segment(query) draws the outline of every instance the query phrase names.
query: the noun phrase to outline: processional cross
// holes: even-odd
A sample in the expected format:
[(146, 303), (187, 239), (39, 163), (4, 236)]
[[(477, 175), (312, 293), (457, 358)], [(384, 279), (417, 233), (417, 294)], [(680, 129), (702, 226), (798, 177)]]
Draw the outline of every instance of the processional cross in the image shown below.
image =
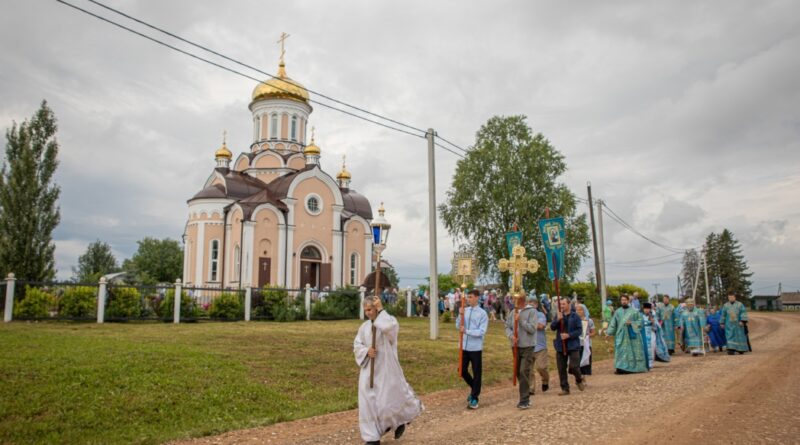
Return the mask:
[(510, 272), (512, 276), (511, 294), (518, 299), (524, 298), (524, 290), (522, 286), (522, 280), (524, 275), (528, 273), (536, 273), (539, 269), (539, 264), (537, 260), (533, 259), (528, 259), (525, 257), (526, 249), (521, 245), (516, 245), (513, 249), (511, 258), (506, 259), (504, 258), (499, 260), (498, 267), (501, 272)]

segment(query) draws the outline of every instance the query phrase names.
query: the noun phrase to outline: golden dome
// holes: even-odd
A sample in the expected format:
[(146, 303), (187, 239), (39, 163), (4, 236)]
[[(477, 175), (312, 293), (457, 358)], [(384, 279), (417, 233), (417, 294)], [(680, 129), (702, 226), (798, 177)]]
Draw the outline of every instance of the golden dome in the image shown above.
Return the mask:
[(338, 173), (336, 178), (339, 180), (349, 180), (351, 179), (351, 175), (346, 169), (345, 161), (345, 157), (343, 155), (343, 162), (341, 171)]
[(312, 132), (310, 144), (305, 147), (303, 151), (303, 155), (314, 155), (319, 156), (321, 153), (321, 149), (315, 143), (315, 129), (316, 128), (312, 127)]
[(232, 157), (232, 153), (227, 147), (226, 142), (223, 142), (222, 146), (215, 152), (215, 158), (224, 158), (231, 159)]
[(254, 89), (252, 96), (252, 101), (268, 98), (272, 98), (287, 99), (307, 103), (309, 99), (309, 94), (305, 87), (287, 76), (285, 68), (285, 62), (280, 61), (277, 77), (261, 83)]

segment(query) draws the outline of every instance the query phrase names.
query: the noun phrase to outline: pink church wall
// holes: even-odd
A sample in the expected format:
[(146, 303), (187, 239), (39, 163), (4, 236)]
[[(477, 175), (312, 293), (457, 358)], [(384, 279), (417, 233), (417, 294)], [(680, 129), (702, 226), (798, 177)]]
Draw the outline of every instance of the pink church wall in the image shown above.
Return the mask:
[(356, 267), (356, 278), (355, 287), (361, 284), (366, 274), (364, 270), (365, 248), (365, 230), (362, 223), (354, 220), (348, 220), (344, 227), (345, 231), (344, 266), (344, 283), (350, 285), (350, 273), (351, 269), (350, 264), (350, 257), (353, 252), (358, 253), (358, 261)]
[[(313, 177), (304, 180), (295, 188), (293, 197), (297, 199), (294, 210), (295, 214), (294, 220), (295, 224), (294, 242), (291, 251), (297, 254), (292, 260), (294, 261), (292, 283), (298, 286), (300, 281), (300, 261), (301, 247), (307, 240), (313, 240), (322, 245), (324, 250), (320, 252), (323, 256), (323, 263), (332, 262), (329, 258), (333, 253), (332, 238), (332, 229), (334, 197), (327, 184), (317, 178)], [(312, 215), (308, 213), (305, 207), (306, 196), (310, 193), (316, 193), (322, 200), (322, 210), (319, 215)]]
[(235, 274), (235, 265), (238, 260), (234, 256), (236, 246), (240, 245), (242, 222), (241, 224), (242, 213), (240, 209), (235, 209), (230, 213), (231, 229), (230, 235), (231, 233), (230, 241), (226, 248), (227, 255), (226, 256), (229, 260), (225, 265), (226, 281), (236, 283), (238, 284), (239, 276)]
[(253, 264), (252, 268), (253, 272), (252, 282), (254, 287), (259, 285), (259, 258), (268, 256), (271, 260), (269, 284), (278, 284), (278, 271), (279, 263), (283, 258), (279, 250), (279, 219), (275, 212), (269, 209), (263, 209), (258, 211), (254, 216), (255, 224), (254, 235)]
[[(289, 167), (295, 169), (299, 170), (304, 168), (305, 166), (305, 161), (304, 157), (300, 156), (294, 156), (289, 160), (288, 165)], [(326, 188), (327, 190), (327, 185)]]
[(219, 240), (219, 251), (217, 267), (218, 274), (217, 279), (213, 284), (218, 284), (221, 280), (221, 270), (222, 262), (221, 258), (222, 248), (222, 239), (223, 229), (221, 217), (216, 212), (212, 215), (219, 217), (213, 220), (215, 224), (209, 223), (205, 224), (204, 248), (204, 256), (203, 273), (202, 278), (204, 283), (208, 283), (210, 279), (211, 247), (211, 240)]
[(249, 167), (249, 160), (247, 157), (243, 157), (240, 161), (238, 161), (234, 169), (236, 171), (242, 171)]
[(282, 167), (282, 161), (276, 156), (267, 154), (267, 155), (262, 156), (257, 159), (255, 165), (256, 168), (278, 168)]
[(189, 225), (187, 229), (187, 241), (190, 247), (188, 252), (189, 258), (187, 275), (185, 281), (194, 284), (195, 282), (196, 261), (197, 249), (197, 225)]

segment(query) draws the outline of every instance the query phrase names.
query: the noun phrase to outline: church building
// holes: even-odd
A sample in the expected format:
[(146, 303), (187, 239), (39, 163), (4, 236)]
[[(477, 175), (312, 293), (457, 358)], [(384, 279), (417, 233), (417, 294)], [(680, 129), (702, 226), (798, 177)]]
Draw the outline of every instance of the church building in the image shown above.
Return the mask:
[(211, 287), (215, 288), (281, 286), (291, 289), (305, 288), (306, 283), (319, 289), (326, 287), (358, 286), (372, 269), (371, 206), (369, 201), (350, 187), (351, 175), (343, 164), (335, 179), (320, 168), (321, 148), (315, 144), (313, 127), (307, 142), (309, 116), (312, 110), (307, 89), (287, 76), (282, 52), (277, 76), (258, 85), (253, 92), (249, 108), (252, 113), (253, 141), (248, 150), (235, 158), (224, 142), (215, 154), (216, 165), (200, 191), (188, 201), (188, 219), (185, 229), (183, 282), (189, 287)]

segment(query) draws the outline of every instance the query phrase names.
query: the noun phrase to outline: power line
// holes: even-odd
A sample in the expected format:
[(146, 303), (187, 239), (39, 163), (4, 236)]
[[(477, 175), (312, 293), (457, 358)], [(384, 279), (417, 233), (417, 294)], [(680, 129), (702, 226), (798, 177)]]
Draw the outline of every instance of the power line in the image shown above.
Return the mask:
[(678, 248), (658, 242), (640, 232), (614, 212), (613, 210), (608, 207), (607, 203), (604, 200), (602, 203), (603, 211), (605, 214), (625, 228), (635, 234), (649, 242), (669, 252), (676, 253), (682, 253), (689, 249)]
[[(104, 4), (95, 0), (87, 0), (90, 2), (124, 17), (178, 40), (234, 63), (275, 79), (280, 78), (262, 70), (220, 53), (205, 46), (201, 45), (163, 29)], [(307, 91), (334, 102), (370, 115), (425, 134), (425, 130), (418, 128), (370, 111), (334, 98), (316, 91), (306, 88)], [(63, 3), (65, 2), (58, 0)]]
[[(55, 0), (58, 2), (64, 4), (91, 16), (132, 33), (158, 44), (219, 68), (232, 73), (260, 83), (263, 81), (236, 70), (184, 50), (130, 28), (106, 18), (93, 13), (63, 0)], [(309, 102), (315, 103), (322, 106), (380, 126), (416, 137), (424, 139), (425, 135), (420, 135), (376, 121), (313, 99), (309, 99)], [(283, 90), (280, 87), (275, 89)]]
[[(672, 257), (680, 255), (683, 255), (683, 253), (674, 253), (670, 254), (656, 257), (646, 258), (633, 260), (621, 261), (614, 262), (614, 261), (608, 262), (605, 264), (611, 264), (622, 265), (627, 264), (646, 263), (655, 260), (663, 259)], [(675, 259), (671, 260), (674, 261)]]
[(459, 150), (460, 150), (465, 153), (469, 152), (465, 149), (454, 143), (453, 143), (446, 139), (442, 137), (437, 135), (438, 138), (443, 141)]
[[(112, 25), (163, 46), (195, 59), (261, 84), (261, 80), (242, 72), (187, 51), (109, 19), (70, 3), (63, 0), (56, 1)], [(219, 53), (150, 24), (93, 0), (87, 0), (93, 3), (165, 34), (208, 52), (273, 78), (278, 78), (273, 75)], [(307, 99), (311, 102), (322, 106), (377, 125), (412, 136), (425, 139), (425, 135), (421, 135), (374, 120), (314, 99)], [(354, 109), (393, 123), (421, 132), (428, 133), (423, 130), (417, 128), (338, 100), (312, 90), (307, 90), (319, 96)], [(436, 142), (436, 146), (449, 152), (461, 158), (464, 156)], [(465, 152), (467, 151), (437, 135), (434, 136)], [(278, 90), (288, 92), (287, 90), (278, 86), (273, 86)]]

